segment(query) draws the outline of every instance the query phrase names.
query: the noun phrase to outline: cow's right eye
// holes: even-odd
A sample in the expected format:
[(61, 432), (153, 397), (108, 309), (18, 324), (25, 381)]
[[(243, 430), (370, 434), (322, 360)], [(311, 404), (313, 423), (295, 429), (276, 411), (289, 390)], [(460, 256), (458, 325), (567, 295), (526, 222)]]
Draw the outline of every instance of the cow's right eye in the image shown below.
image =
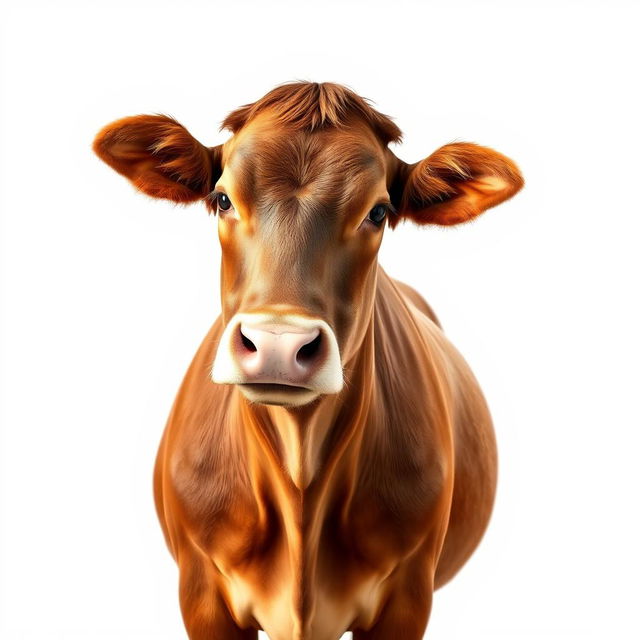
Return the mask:
[(224, 193), (218, 193), (217, 198), (217, 206), (220, 211), (227, 211), (233, 206), (228, 196)]

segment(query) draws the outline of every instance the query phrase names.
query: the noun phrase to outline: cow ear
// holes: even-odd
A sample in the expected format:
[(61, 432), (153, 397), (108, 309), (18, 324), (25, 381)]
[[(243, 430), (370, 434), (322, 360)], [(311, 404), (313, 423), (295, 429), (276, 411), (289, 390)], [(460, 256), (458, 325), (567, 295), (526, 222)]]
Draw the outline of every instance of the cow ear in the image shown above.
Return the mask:
[(454, 225), (471, 220), (489, 208), (497, 205), (514, 195), (525, 184), (520, 172), (513, 161), (494, 150), (471, 143), (454, 143), (443, 146), (422, 161), (409, 165), (397, 159), (395, 174), (391, 188), (391, 195), (398, 214), (389, 218), (392, 228), (402, 219), (410, 219), (420, 224)]
[(130, 180), (137, 188), (152, 197), (167, 199), (177, 203), (189, 203), (202, 199), (210, 193), (221, 173), (221, 145), (211, 148), (206, 147), (199, 142), (181, 125), (171, 118), (163, 115), (141, 115), (121, 119), (106, 126), (97, 135), (93, 144), (93, 150), (107, 164)]

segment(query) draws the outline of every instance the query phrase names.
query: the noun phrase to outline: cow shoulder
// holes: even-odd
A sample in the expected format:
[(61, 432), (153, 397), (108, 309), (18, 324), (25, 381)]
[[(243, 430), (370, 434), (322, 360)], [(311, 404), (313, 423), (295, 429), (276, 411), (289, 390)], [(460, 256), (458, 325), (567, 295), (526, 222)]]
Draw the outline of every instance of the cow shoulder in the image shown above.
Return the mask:
[(432, 319), (406, 298), (394, 283), (383, 273), (383, 283), (379, 289), (375, 307), (375, 377), (366, 433), (362, 443), (358, 487), (353, 503), (354, 531), (376, 532), (376, 536), (362, 539), (379, 549), (374, 537), (384, 539), (389, 548), (399, 552), (411, 548), (432, 531), (441, 531), (446, 522), (452, 488), (453, 462), (451, 412), (452, 369), (448, 361), (445, 341), (440, 341), (441, 331)]
[[(210, 369), (220, 331), (219, 320), (210, 331), (193, 359), (174, 403), (165, 432), (161, 449), (162, 458), (157, 461), (162, 470), (163, 498), (165, 516), (173, 521), (174, 528), (187, 529), (205, 545), (216, 532), (229, 526), (231, 521), (238, 517), (238, 509), (243, 503), (243, 495), (248, 495), (246, 472), (240, 464), (242, 443), (237, 436), (243, 432), (238, 423), (239, 418), (234, 411), (233, 397), (235, 390), (231, 385), (216, 385), (210, 379)], [(247, 509), (240, 508), (240, 513), (246, 516)]]

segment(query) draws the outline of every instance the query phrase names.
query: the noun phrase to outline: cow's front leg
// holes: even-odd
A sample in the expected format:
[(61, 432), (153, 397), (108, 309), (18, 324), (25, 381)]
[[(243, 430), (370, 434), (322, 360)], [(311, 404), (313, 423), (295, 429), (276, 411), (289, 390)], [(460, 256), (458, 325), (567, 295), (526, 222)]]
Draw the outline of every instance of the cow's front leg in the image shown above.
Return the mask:
[(429, 563), (414, 560), (411, 566), (407, 568), (402, 580), (395, 585), (381, 611), (372, 627), (366, 630), (358, 629), (353, 631), (353, 640), (422, 640), (430, 614), (433, 594), (433, 570), (428, 568)]
[(400, 597), (393, 596), (387, 603), (373, 627), (367, 630), (353, 630), (353, 640), (390, 640), (395, 638), (405, 640), (422, 640), (427, 624), (431, 607), (431, 595), (428, 599), (428, 602), (424, 601), (418, 604), (414, 605)]
[(258, 634), (256, 629), (241, 629), (235, 622), (225, 602), (212, 578), (212, 570), (211, 561), (196, 550), (181, 549), (179, 556), (180, 580), (180, 601), (183, 619), (190, 640), (257, 640)]

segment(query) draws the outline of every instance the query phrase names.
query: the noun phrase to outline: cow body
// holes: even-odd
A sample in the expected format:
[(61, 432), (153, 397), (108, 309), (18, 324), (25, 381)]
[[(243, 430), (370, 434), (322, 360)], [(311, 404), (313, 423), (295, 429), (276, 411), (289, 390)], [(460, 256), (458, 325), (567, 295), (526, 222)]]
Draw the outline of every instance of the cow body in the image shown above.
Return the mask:
[(218, 321), (207, 335), (187, 374), (170, 417), (157, 460), (155, 483), (157, 509), (170, 547), (182, 570), (181, 605), (193, 638), (255, 637), (231, 628), (263, 628), (272, 640), (334, 640), (347, 630), (356, 630), (356, 638), (420, 638), (428, 615), (432, 590), (449, 579), (462, 565), (478, 543), (489, 518), (495, 490), (496, 456), (492, 425), (478, 385), (463, 360), (434, 321), (415, 305), (380, 267), (370, 323), (354, 359), (346, 365), (347, 391), (297, 410), (248, 404), (234, 387), (212, 385), (208, 373), (223, 325)]
[(174, 404), (159, 451), (155, 471), (155, 501), (167, 543), (180, 568), (180, 603), (190, 640), (255, 639), (260, 628), (273, 640), (335, 640), (351, 629), (356, 640), (391, 639), (420, 640), (428, 622), (433, 591), (456, 573), (478, 544), (490, 516), (496, 485), (496, 449), (490, 417), (477, 383), (463, 359), (445, 337), (431, 309), (415, 290), (390, 278), (378, 265), (377, 255), (385, 229), (407, 219), (422, 225), (463, 223), (512, 196), (524, 183), (514, 162), (491, 149), (468, 143), (449, 143), (418, 163), (406, 164), (387, 145), (401, 138), (398, 126), (349, 89), (329, 83), (296, 83), (276, 88), (261, 99), (232, 112), (223, 123), (234, 135), (222, 145), (206, 148), (174, 120), (165, 116), (137, 116), (114, 122), (99, 133), (93, 146), (98, 156), (147, 194), (181, 203), (203, 201), (217, 217), (221, 248), (221, 314), (197, 353)]

